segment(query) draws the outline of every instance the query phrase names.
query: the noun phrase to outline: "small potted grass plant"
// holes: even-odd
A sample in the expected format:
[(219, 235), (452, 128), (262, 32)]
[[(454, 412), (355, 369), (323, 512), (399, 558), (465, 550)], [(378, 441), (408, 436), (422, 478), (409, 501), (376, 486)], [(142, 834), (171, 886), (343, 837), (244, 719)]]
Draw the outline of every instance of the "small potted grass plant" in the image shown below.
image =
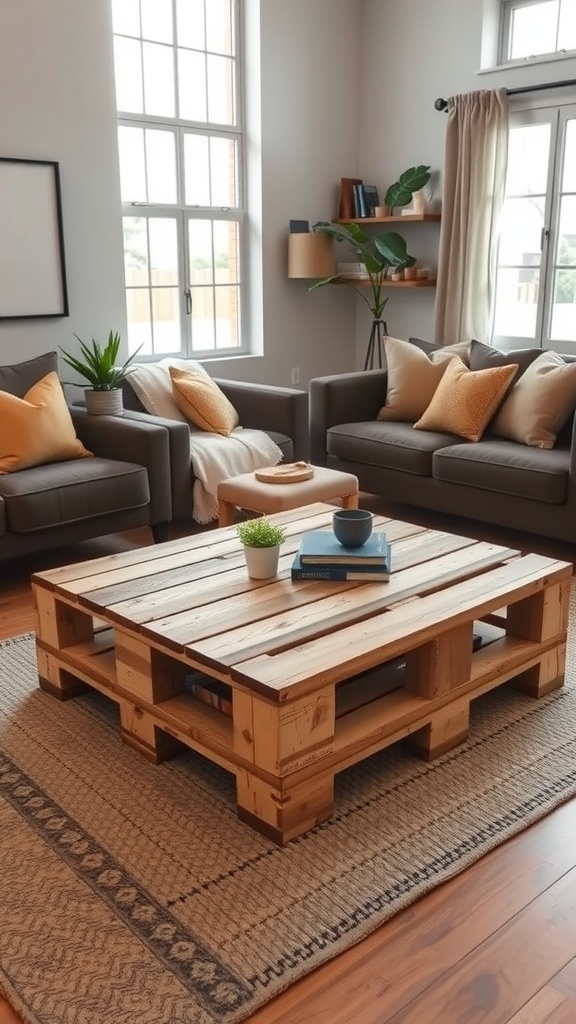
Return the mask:
[(75, 357), (61, 348), (63, 361), (74, 370), (89, 383), (90, 387), (85, 389), (86, 410), (93, 415), (114, 414), (122, 413), (123, 405), (121, 385), (131, 371), (129, 365), (140, 350), (141, 346), (120, 366), (115, 366), (120, 344), (120, 333), (110, 331), (107, 342), (102, 346), (92, 338), (91, 347), (75, 335), (80, 344), (81, 358)]
[(243, 522), (237, 525), (237, 533), (244, 549), (249, 578), (260, 579), (270, 578), (277, 575), (280, 546), (286, 538), (286, 528), (271, 523), (266, 517), (257, 517)]

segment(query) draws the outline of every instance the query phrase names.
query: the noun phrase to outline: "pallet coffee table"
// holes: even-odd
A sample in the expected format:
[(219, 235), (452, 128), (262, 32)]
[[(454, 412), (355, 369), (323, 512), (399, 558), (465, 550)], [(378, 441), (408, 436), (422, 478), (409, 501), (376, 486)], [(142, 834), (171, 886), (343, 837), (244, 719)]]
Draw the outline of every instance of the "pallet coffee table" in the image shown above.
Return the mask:
[[(303, 530), (330, 528), (333, 509), (318, 503), (272, 517), (288, 529), (276, 579), (264, 581), (249, 580), (234, 527), (227, 528), (36, 574), (32, 578), (36, 610), (37, 653), (40, 687), (62, 700), (93, 687), (118, 703), (123, 740), (156, 763), (189, 746), (235, 774), (239, 817), (278, 843), (285, 843), (333, 814), (335, 773), (406, 737), (414, 751), (431, 759), (462, 741), (468, 735), (470, 702), (481, 694), (509, 682), (536, 698), (562, 685), (572, 564), (378, 516), (374, 525), (386, 531), (392, 543), (392, 577), (389, 583), (291, 582), (290, 567)], [(199, 676), (226, 692), (229, 714), (202, 701), (188, 682)], [(493, 643), (473, 652), (473, 636), (481, 622), (500, 635)], [(405, 667), (392, 685), (385, 664), (399, 658)]]

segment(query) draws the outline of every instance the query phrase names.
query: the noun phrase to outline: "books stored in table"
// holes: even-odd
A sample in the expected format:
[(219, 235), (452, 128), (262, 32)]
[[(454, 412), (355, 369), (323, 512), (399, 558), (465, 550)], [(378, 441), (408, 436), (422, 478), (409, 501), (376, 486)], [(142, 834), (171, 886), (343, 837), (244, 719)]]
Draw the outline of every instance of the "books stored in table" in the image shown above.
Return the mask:
[(298, 553), (294, 559), (291, 570), (291, 577), (293, 581), (315, 580), (319, 581), (376, 582), (388, 582), (390, 578), (389, 562), (386, 566), (368, 565), (362, 567), (357, 564), (350, 566), (340, 563), (329, 563), (321, 565), (304, 565)]
[(184, 684), (186, 691), (204, 703), (232, 717), (232, 692), (231, 687), (219, 680), (214, 679), (197, 670), (186, 674)]
[(389, 550), (386, 533), (377, 531), (373, 531), (369, 539), (361, 546), (352, 548), (342, 545), (331, 531), (323, 531), (317, 530), (306, 532), (302, 535), (299, 552), (303, 564), (310, 564), (314, 565), (328, 563), (364, 566), (370, 564), (381, 566), (388, 563)]

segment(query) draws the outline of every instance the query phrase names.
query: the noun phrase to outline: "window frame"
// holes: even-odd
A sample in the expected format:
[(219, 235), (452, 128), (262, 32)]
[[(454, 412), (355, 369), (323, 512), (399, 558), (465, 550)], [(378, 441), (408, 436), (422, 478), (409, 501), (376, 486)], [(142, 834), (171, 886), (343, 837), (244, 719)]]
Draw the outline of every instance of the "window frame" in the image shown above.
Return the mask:
[[(511, 36), (512, 30), (513, 12), (518, 9), (526, 8), (540, 4), (543, 0), (500, 0), (500, 26), (498, 52), (498, 66), (520, 66), (529, 62), (556, 59), (563, 59), (567, 57), (576, 57), (576, 47), (569, 50), (563, 49), (557, 49), (536, 54), (528, 55), (518, 58), (513, 58), (509, 56), (512, 40)], [(558, 35), (560, 24), (560, 12), (561, 4), (566, 0), (559, 0), (559, 7), (556, 28), (556, 41), (558, 41)]]
[[(250, 290), (248, 247), (248, 229), (245, 130), (245, 34), (240, 0), (231, 0), (235, 46), (233, 57), (234, 74), (233, 79), (235, 123), (226, 125), (207, 121), (196, 121), (179, 117), (178, 76), (178, 43), (176, 29), (177, 0), (171, 0), (174, 31), (171, 46), (174, 56), (175, 115), (171, 117), (117, 109), (117, 127), (168, 129), (175, 134), (176, 203), (121, 200), (121, 218), (139, 216), (150, 219), (167, 215), (175, 217), (177, 228), (180, 349), (173, 352), (155, 351), (139, 354), (138, 360), (143, 362), (171, 356), (207, 361), (251, 354), (248, 331)], [(222, 348), (208, 349), (193, 349), (193, 322), (188, 308), (187, 291), (192, 287), (188, 246), (188, 222), (195, 219), (208, 220), (215, 223), (224, 220), (236, 223), (238, 235), (238, 345)], [(185, 203), (185, 168), (184, 139), (189, 134), (203, 137), (234, 139), (236, 146), (236, 206), (204, 206)], [(127, 299), (130, 287), (125, 280), (125, 294)], [(146, 36), (128, 37), (146, 41)], [(113, 31), (113, 39), (124, 34)], [(149, 281), (148, 294), (150, 298), (152, 285)]]

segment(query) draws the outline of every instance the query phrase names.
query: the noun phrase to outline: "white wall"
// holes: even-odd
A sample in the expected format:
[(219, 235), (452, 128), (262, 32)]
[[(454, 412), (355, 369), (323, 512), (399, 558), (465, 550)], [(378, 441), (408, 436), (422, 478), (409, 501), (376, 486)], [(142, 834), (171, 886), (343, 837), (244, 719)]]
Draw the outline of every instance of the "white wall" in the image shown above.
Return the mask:
[[(363, 180), (386, 186), (396, 179), (403, 170), (415, 164), (431, 164), (434, 174), (433, 182), (436, 197), (441, 197), (441, 169), (443, 165), (445, 116), (434, 108), (434, 99), (482, 89), (505, 88), (576, 78), (576, 60), (557, 61), (478, 74), (482, 61), (483, 15), (494, 11), (494, 0), (414, 0), (402, 4), (395, 0), (364, 0), (364, 20), (362, 25), (360, 108), (362, 112), (361, 123), (359, 173)], [(433, 338), (435, 289), (390, 290), (386, 316), (389, 332), (400, 337), (415, 336)], [(409, 252), (435, 266), (439, 229), (433, 225), (417, 225), (403, 229), (399, 228), (409, 244)], [(371, 319), (358, 299), (357, 365), (362, 366)], [(565, 91), (536, 93), (543, 103), (551, 103), (566, 95)], [(572, 88), (572, 102), (576, 96)]]
[(65, 250), (70, 314), (68, 318), (0, 320), (0, 363), (5, 364), (58, 348), (76, 349), (75, 333), (84, 338), (103, 337), (111, 329), (125, 329), (121, 224), (119, 216), (119, 188), (109, 0), (1, 0), (0, 17), (0, 156), (60, 161)]

